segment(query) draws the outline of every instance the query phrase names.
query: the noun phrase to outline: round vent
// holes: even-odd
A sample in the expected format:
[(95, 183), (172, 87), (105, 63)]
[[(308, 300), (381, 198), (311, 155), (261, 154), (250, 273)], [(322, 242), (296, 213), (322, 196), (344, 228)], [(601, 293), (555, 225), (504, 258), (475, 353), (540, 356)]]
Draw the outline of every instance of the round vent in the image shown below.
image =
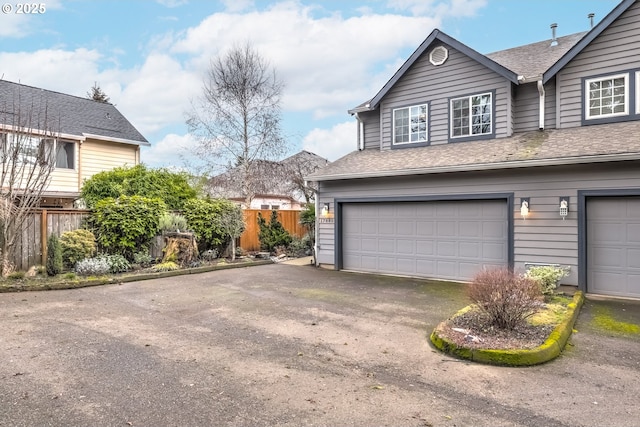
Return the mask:
[(429, 57), (429, 61), (435, 66), (443, 65), (448, 58), (448, 50), (443, 46), (438, 46), (431, 50)]

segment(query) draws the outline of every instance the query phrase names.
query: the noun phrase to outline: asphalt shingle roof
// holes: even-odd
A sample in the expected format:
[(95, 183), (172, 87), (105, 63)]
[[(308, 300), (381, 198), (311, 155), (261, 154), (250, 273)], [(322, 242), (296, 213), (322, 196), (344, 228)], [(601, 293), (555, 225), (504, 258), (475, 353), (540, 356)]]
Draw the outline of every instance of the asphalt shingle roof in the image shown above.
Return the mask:
[(552, 46), (551, 39), (535, 43), (499, 51), (485, 55), (487, 57), (498, 63), (508, 69), (526, 78), (538, 78), (561, 58), (566, 53), (588, 33), (586, 32), (581, 32), (557, 38), (557, 45)]
[[(117, 139), (140, 145), (150, 145), (144, 137), (112, 104), (98, 102), (93, 100), (24, 85), (11, 82), (4, 80), (0, 80), (0, 120), (8, 121), (11, 126), (11, 117), (19, 110), (13, 105), (14, 100), (19, 100), (22, 116), (28, 112), (40, 117), (48, 116), (50, 122), (55, 122), (55, 130), (65, 134), (80, 136), (88, 134)], [(31, 127), (37, 127), (37, 123), (32, 123)]]
[(405, 149), (386, 150), (370, 149), (350, 153), (309, 176), (309, 180), (318, 181), (377, 176), (389, 176), (445, 172), (450, 171), (479, 170), (575, 163), (585, 163), (610, 160), (640, 160), (640, 121), (627, 122), (541, 131), (525, 132), (506, 138), (451, 144), (443, 144)]

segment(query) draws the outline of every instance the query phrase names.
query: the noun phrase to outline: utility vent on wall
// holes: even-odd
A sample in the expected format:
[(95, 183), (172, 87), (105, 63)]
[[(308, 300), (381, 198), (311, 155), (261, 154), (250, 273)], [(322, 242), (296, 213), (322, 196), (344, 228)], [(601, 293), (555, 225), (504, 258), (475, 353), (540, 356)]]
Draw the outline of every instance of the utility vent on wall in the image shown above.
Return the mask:
[(443, 46), (438, 46), (431, 50), (429, 57), (429, 61), (435, 66), (441, 65), (445, 63), (448, 58), (448, 50)]

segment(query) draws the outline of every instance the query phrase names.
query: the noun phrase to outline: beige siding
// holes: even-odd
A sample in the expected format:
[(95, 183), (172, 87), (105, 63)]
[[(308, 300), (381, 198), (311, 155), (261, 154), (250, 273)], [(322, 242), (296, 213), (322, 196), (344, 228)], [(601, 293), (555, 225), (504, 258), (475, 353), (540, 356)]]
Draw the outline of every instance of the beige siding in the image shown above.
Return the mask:
[(636, 2), (599, 36), (558, 73), (557, 78), (558, 89), (559, 121), (558, 128), (564, 128), (580, 126), (582, 117), (582, 78), (624, 71), (640, 67), (640, 3)]
[[(443, 195), (460, 195), (461, 199), (470, 194), (513, 193), (515, 198), (514, 215), (514, 257), (516, 269), (523, 269), (525, 263), (556, 263), (571, 267), (571, 276), (564, 280), (566, 284), (577, 285), (578, 244), (577, 239), (577, 191), (583, 189), (640, 188), (640, 177), (637, 172), (639, 163), (611, 164), (538, 168), (503, 171), (471, 172), (453, 175), (443, 174), (413, 177), (386, 178), (363, 180), (355, 180), (351, 182), (322, 182), (320, 189), (322, 196), (321, 203), (331, 202), (332, 210), (335, 198), (413, 197)], [(321, 248), (318, 257), (320, 263), (334, 264), (334, 224), (321, 224), (318, 242)], [(568, 217), (563, 220), (559, 215), (559, 200), (561, 196), (570, 196), (570, 209)], [(522, 197), (530, 198), (530, 215), (525, 221), (520, 215), (518, 203)]]
[(110, 170), (117, 167), (128, 166), (133, 166), (137, 164), (137, 159), (136, 154), (138, 146), (134, 145), (113, 143), (91, 140), (87, 140), (81, 147), (81, 156), (82, 182), (95, 174), (102, 171)]
[(509, 136), (511, 112), (509, 108), (511, 101), (510, 84), (501, 76), (451, 47), (447, 47), (449, 51), (449, 59), (442, 66), (433, 66), (428, 59), (429, 48), (414, 64), (386, 95), (380, 106), (381, 114), (381, 135), (383, 148), (390, 148), (392, 136), (392, 112), (394, 108), (429, 102), (429, 139), (431, 144), (447, 143), (449, 136), (449, 99), (458, 96), (470, 95), (495, 90), (495, 101), (494, 124), (497, 137)]

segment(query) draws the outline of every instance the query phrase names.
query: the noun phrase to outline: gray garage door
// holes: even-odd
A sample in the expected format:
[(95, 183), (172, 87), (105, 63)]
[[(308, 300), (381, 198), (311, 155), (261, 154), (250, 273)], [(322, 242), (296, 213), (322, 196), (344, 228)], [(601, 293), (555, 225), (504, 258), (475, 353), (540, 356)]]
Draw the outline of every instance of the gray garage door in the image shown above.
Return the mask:
[(587, 200), (587, 291), (594, 293), (630, 297), (640, 297), (640, 198), (593, 198)]
[(372, 203), (344, 204), (342, 214), (342, 267), (348, 270), (447, 279), (452, 280), (469, 280), (483, 266), (507, 266), (508, 243), (507, 201), (453, 201), (448, 202)]

